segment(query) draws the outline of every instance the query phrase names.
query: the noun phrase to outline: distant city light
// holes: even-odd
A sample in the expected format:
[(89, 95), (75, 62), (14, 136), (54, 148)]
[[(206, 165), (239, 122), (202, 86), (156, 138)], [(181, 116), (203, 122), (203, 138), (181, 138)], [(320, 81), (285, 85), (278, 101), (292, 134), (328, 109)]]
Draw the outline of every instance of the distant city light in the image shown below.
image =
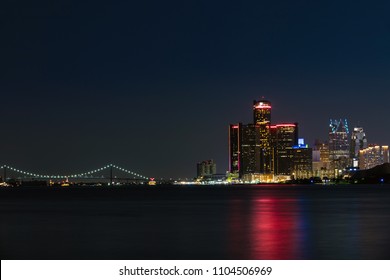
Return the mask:
[(0, 169), (9, 169), (12, 171), (25, 175), (32, 176), (36, 178), (54, 178), (58, 179), (63, 178), (76, 178), (83, 177), (89, 175), (108, 169), (109, 167), (113, 167), (117, 169), (126, 173), (131, 174), (143, 179), (148, 179), (148, 177), (142, 175), (111, 164), (101, 168), (93, 170), (83, 173), (67, 175), (66, 176), (62, 175), (44, 175), (31, 172), (27, 171), (20, 170), (10, 166), (6, 165), (0, 166)]

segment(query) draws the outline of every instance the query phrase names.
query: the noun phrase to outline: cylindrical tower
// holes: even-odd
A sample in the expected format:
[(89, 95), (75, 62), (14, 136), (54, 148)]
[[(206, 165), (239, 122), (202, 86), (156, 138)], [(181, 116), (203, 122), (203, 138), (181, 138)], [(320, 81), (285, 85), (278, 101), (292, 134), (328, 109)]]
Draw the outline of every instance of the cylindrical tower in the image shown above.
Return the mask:
[(271, 102), (270, 102), (266, 100), (262, 100), (258, 101), (254, 100), (253, 103), (254, 124), (265, 125), (269, 125), (271, 122)]
[(268, 174), (272, 172), (272, 160), (271, 137), (270, 131), (271, 117), (271, 102), (263, 99), (259, 101), (254, 100), (253, 104), (254, 124), (259, 133), (258, 146), (260, 154), (259, 159), (260, 165), (259, 169), (259, 173)]

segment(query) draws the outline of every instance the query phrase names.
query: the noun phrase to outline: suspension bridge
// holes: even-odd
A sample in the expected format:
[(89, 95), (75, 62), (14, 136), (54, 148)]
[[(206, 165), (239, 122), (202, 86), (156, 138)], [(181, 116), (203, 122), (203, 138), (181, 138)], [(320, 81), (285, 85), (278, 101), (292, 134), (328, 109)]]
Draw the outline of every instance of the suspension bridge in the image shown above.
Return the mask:
[[(148, 177), (127, 169), (121, 167), (113, 164), (109, 164), (98, 168), (84, 172), (78, 173), (61, 175), (59, 174), (43, 174), (31, 171), (24, 170), (13, 167), (14, 166), (4, 165), (0, 166), (3, 171), (2, 174), (3, 182), (11, 179), (24, 180), (76, 180), (80, 181), (85, 180), (109, 180), (110, 184), (115, 180), (147, 181), (150, 179)], [(114, 171), (119, 174), (120, 172), (121, 176), (114, 176)], [(9, 176), (11, 172), (13, 176)]]

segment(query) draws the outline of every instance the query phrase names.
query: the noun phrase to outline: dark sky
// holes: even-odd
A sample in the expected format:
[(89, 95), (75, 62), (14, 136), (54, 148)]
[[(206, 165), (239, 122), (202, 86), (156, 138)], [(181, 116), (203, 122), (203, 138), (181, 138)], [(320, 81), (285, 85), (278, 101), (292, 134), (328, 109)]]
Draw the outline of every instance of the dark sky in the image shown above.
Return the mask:
[(252, 122), (252, 100), (264, 96), (273, 103), (272, 122), (299, 122), (301, 135), (311, 145), (315, 138), (327, 139), (329, 118), (347, 117), (351, 127), (359, 123), (365, 129), (369, 143), (390, 144), (389, 114), (390, 86), (390, 1), (174, 1), (14, 1), (2, 1), (0, 12), (0, 71), (1, 115), (0, 164), (8, 164), (23, 169), (46, 173), (78, 172), (99, 167), (111, 162), (148, 176), (165, 177), (191, 177), (196, 175), (196, 162), (213, 158), (217, 163), (218, 172), (224, 173), (228, 164), (228, 123), (240, 122)]

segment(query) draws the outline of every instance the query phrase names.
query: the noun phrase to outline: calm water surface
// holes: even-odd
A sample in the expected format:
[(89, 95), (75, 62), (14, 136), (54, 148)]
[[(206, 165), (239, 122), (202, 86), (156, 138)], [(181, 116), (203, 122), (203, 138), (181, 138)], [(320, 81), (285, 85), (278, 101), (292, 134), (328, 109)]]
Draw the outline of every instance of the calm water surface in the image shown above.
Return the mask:
[(0, 259), (390, 259), (390, 185), (378, 186), (265, 186), (205, 187), (170, 187), (166, 186), (145, 188), (133, 187), (113, 189), (90, 188), (52, 189), (47, 188), (0, 189)]

